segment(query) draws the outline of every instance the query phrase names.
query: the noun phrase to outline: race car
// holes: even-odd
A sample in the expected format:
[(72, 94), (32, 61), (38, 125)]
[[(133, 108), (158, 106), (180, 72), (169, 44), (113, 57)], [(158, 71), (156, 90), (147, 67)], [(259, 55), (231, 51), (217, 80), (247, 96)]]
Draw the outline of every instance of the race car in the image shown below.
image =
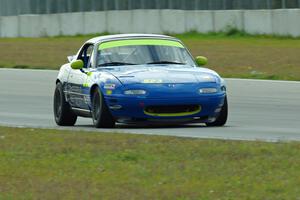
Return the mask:
[(94, 126), (98, 128), (112, 128), (117, 123), (132, 123), (153, 124), (158, 123), (162, 124), (203, 123), (209, 126), (222, 126), (227, 122), (228, 108), (225, 82), (215, 71), (202, 67), (208, 63), (205, 57), (199, 56), (194, 59), (183, 43), (178, 39), (170, 36), (150, 34), (118, 34), (93, 38), (84, 43), (75, 56), (68, 56), (69, 62), (61, 67), (56, 82), (56, 86), (54, 94), (54, 117), (58, 126), (73, 126), (76, 122), (78, 116), (92, 118)]

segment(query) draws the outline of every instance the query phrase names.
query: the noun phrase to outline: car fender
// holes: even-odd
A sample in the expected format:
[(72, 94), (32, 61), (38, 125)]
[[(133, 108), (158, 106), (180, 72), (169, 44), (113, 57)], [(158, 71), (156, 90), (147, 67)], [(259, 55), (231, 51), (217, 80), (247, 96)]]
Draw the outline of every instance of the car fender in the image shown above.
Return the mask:
[[(118, 87), (122, 87), (122, 83), (113, 75), (111, 73), (103, 72), (96, 72), (87, 79), (87, 85), (85, 85), (89, 87), (89, 92), (91, 99), (92, 97), (92, 92), (93, 92), (95, 87), (98, 87), (103, 95), (105, 96), (105, 95), (109, 94), (109, 90), (113, 90)], [(108, 85), (112, 85), (113, 87), (114, 88), (109, 88), (105, 87)]]
[(70, 71), (70, 65), (69, 63), (67, 64), (62, 65), (59, 71), (56, 82), (57, 83), (58, 81), (62, 83), (63, 84), (67, 82)]

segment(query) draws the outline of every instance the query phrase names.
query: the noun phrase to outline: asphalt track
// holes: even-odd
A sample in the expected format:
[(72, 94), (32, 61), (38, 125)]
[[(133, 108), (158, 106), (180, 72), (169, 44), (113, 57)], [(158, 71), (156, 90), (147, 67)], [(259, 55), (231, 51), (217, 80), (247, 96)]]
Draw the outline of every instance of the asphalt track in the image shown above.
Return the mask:
[(295, 140), (300, 142), (300, 82), (278, 81), (249, 80), (235, 79), (226, 79), (228, 87), (229, 113), (229, 117), (228, 122), (225, 127), (213, 128), (200, 124), (195, 124), (182, 126), (154, 127), (128, 126), (119, 124), (115, 129), (96, 129), (92, 127), (92, 119), (80, 118), (75, 126), (70, 128), (58, 127), (55, 123), (53, 117), (52, 104), (52, 100), (55, 84), (55, 79), (58, 72), (49, 70), (30, 70), (0, 69), (0, 125), (4, 126), (63, 129), (95, 131), (110, 132), (164, 135), (205, 138), (210, 138), (240, 140), (286, 141)]

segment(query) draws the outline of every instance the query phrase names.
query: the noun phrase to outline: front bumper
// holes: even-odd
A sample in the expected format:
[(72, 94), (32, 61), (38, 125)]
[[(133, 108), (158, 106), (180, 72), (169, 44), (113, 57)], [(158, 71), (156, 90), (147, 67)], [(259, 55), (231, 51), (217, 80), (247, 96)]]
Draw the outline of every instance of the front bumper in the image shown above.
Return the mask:
[[(106, 103), (110, 109), (111, 113), (117, 121), (126, 122), (131, 122), (129, 121), (137, 122), (141, 121), (142, 122), (146, 121), (157, 122), (185, 122), (207, 122), (218, 115), (224, 102), (224, 99), (226, 95), (225, 93), (218, 93), (216, 94), (205, 95), (201, 95), (194, 97), (186, 97), (158, 98), (136, 97), (128, 97), (124, 96), (120, 97), (110, 96), (105, 96)], [(184, 114), (181, 113), (169, 115), (152, 115), (144, 111), (147, 106), (167, 106), (169, 105), (198, 105), (202, 108), (197, 112), (192, 112)]]

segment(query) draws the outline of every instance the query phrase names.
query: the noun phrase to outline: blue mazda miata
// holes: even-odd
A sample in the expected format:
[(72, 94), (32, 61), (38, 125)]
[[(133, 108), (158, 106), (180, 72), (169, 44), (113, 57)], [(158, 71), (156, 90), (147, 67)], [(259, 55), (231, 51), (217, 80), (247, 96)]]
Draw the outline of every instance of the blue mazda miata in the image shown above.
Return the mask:
[(181, 41), (173, 37), (161, 35), (145, 34), (120, 34), (114, 35), (97, 37), (85, 42), (76, 55), (68, 57), (69, 63), (62, 66), (57, 77), (54, 95), (54, 116), (57, 124), (63, 126), (73, 126), (76, 122), (78, 116), (92, 118), (96, 128), (107, 128), (114, 127), (115, 123), (142, 123), (147, 124), (161, 123), (165, 124), (194, 123), (204, 123), (208, 126), (222, 126), (226, 123), (228, 111), (225, 82), (216, 72), (202, 67), (208, 62), (205, 57), (199, 56), (194, 59)]

